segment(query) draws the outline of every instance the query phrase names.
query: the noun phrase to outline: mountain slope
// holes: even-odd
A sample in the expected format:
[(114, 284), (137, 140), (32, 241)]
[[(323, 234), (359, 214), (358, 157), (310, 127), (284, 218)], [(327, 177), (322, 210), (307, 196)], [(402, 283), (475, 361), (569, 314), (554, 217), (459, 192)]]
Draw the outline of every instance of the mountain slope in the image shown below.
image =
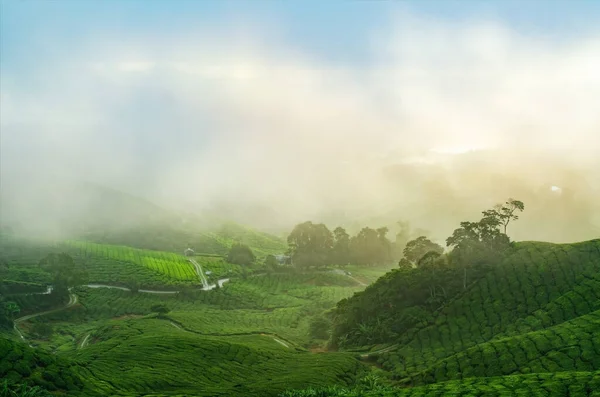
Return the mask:
[(165, 209), (142, 198), (113, 189), (88, 183), (60, 183), (56, 182), (30, 188), (27, 193), (5, 190), (0, 198), (1, 226), (17, 234), (26, 236), (30, 239), (41, 239), (57, 241), (68, 239), (78, 239), (107, 244), (124, 245), (138, 248), (181, 253), (190, 246), (198, 253), (226, 255), (234, 241), (241, 241), (255, 250), (259, 257), (283, 252), (286, 248), (285, 242), (279, 238), (231, 222), (215, 220), (188, 213), (182, 213)]
[(574, 244), (557, 244), (526, 242), (514, 244), (511, 252), (500, 265), (487, 269), (463, 291), (436, 311), (431, 312), (422, 306), (407, 306), (407, 298), (418, 285), (406, 283), (407, 273), (398, 270), (389, 273), (364, 291), (338, 304), (334, 336), (348, 340), (348, 346), (355, 345), (364, 339), (365, 330), (371, 330), (404, 321), (413, 325), (400, 332), (384, 334), (373, 332), (372, 342), (394, 344), (384, 352), (371, 354), (369, 358), (394, 374), (394, 378), (418, 385), (465, 378), (570, 371), (598, 371), (600, 367), (600, 239)]

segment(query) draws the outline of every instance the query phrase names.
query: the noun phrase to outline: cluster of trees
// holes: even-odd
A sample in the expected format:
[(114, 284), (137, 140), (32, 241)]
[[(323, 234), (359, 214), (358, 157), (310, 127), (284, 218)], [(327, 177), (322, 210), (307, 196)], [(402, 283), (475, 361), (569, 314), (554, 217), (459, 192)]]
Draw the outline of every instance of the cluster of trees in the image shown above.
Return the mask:
[(256, 259), (255, 255), (249, 246), (238, 242), (233, 244), (228, 253), (227, 258), (227, 262), (244, 266), (248, 266), (254, 263)]
[(45, 270), (51, 274), (53, 290), (52, 288), (51, 296), (63, 297), (68, 296), (68, 292), (69, 288), (84, 284), (87, 279), (87, 273), (81, 266), (77, 266), (73, 258), (69, 255), (63, 252), (61, 253), (50, 253), (39, 262), (39, 265)]
[(11, 301), (0, 295), (0, 328), (9, 328), (13, 326), (13, 321), (20, 312), (20, 309), (16, 302)]
[(518, 219), (518, 213), (524, 211), (524, 205), (521, 201), (510, 199), (504, 203), (482, 212), (483, 216), (478, 222), (465, 221), (446, 239), (446, 244), (450, 251), (444, 255), (444, 248), (422, 236), (408, 242), (403, 250), (403, 257), (399, 263), (399, 268), (383, 276), (374, 287), (357, 294), (353, 298), (340, 301), (334, 313), (334, 323), (331, 341), (334, 346), (361, 345), (389, 341), (420, 323), (430, 321), (433, 313), (454, 297), (463, 292), (475, 280), (485, 275), (489, 268), (498, 265), (510, 251), (511, 243), (506, 233), (508, 225), (513, 221)]
[(289, 248), (288, 253), (291, 257), (293, 265), (299, 268), (320, 267), (331, 265), (343, 266), (350, 264), (356, 264), (366, 266), (389, 263), (397, 260), (399, 251), (403, 249), (411, 235), (409, 227), (406, 223), (399, 223), (401, 229), (393, 243), (387, 236), (390, 230), (386, 227), (375, 229), (365, 226), (354, 236), (350, 236), (344, 228), (338, 227), (331, 231), (325, 224), (316, 224), (309, 221), (296, 225), (287, 239)]

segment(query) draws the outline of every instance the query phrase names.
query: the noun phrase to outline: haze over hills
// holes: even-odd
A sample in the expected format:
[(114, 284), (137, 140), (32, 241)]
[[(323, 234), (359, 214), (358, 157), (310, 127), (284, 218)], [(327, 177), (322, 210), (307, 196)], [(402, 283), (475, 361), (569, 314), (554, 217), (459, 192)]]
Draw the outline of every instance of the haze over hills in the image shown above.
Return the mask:
[(0, 397), (200, 396), (245, 397), (551, 396), (600, 397), (600, 2), (591, 0), (386, 1), (144, 1), (0, 0)]
[[(509, 197), (521, 197), (540, 213), (528, 213), (514, 233), (515, 238), (562, 242), (597, 237), (600, 225), (600, 189), (597, 175), (600, 147), (598, 110), (600, 94), (598, 33), (596, 25), (576, 23), (563, 39), (515, 27), (482, 11), (454, 23), (451, 19), (383, 4), (372, 7), (386, 17), (356, 31), (343, 24), (338, 32), (329, 24), (314, 24), (327, 32), (314, 45), (328, 37), (357, 39), (345, 50), (333, 43), (325, 53), (294, 40), (274, 15), (237, 19), (226, 13), (204, 25), (168, 22), (170, 33), (143, 28), (138, 36), (126, 25), (117, 36), (102, 29), (102, 17), (79, 35), (59, 38), (60, 32), (39, 22), (49, 35), (31, 32), (28, 55), (4, 45), (16, 55), (3, 57), (0, 118), (2, 154), (0, 172), (4, 190), (21, 189), (11, 195), (25, 208), (43, 208), (45, 196), (28, 194), (25, 188), (44, 184), (52, 175), (99, 184), (148, 199), (162, 207), (218, 216), (278, 234), (307, 219), (335, 224), (371, 223), (375, 226), (405, 220), (442, 238), (474, 207), (482, 208)], [(68, 52), (44, 52), (46, 36), (71, 41)], [(355, 17), (369, 12), (366, 5), (356, 4), (344, 10)], [(15, 14), (41, 18), (41, 9), (15, 9)], [(349, 50), (361, 52), (360, 61), (332, 56)], [(123, 10), (133, 20), (154, 18), (151, 10), (131, 14)], [(68, 7), (55, 4), (54, 12), (69, 16)], [(552, 218), (542, 215), (548, 211), (560, 215)], [(65, 24), (80, 25), (65, 16)]]

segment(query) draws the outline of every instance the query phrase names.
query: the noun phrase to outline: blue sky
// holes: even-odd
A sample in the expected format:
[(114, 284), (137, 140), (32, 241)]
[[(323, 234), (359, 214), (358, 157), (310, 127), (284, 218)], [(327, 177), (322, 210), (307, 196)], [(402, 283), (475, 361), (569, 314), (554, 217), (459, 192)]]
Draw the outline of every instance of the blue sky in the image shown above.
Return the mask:
[(252, 0), (238, 1), (216, 0), (0, 0), (2, 6), (1, 19), (1, 60), (4, 71), (27, 68), (37, 58), (51, 55), (78, 44), (83, 39), (105, 33), (131, 40), (158, 32), (166, 36), (229, 20), (232, 15), (244, 15), (249, 19), (274, 21), (287, 41), (309, 53), (333, 60), (360, 62), (368, 48), (368, 33), (388, 21), (390, 11), (401, 8), (423, 15), (457, 22), (480, 18), (495, 20), (522, 33), (559, 38), (568, 37), (591, 28), (600, 17), (600, 1), (592, 0), (523, 0), (411, 0), (401, 1), (369, 0)]

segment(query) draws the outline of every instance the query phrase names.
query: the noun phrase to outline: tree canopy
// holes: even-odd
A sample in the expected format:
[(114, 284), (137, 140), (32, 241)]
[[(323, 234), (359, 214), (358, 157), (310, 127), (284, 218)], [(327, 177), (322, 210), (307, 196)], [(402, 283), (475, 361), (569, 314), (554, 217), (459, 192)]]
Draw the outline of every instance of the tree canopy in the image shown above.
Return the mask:
[(81, 266), (77, 266), (75, 262), (71, 256), (63, 252), (64, 253), (50, 253), (39, 262), (39, 265), (51, 274), (53, 287), (52, 294), (62, 295), (63, 294), (67, 294), (69, 288), (81, 285), (87, 280), (87, 273)]
[(230, 249), (226, 260), (230, 263), (241, 265), (250, 265), (254, 262), (256, 258), (253, 252), (249, 246), (241, 243), (234, 243)]

